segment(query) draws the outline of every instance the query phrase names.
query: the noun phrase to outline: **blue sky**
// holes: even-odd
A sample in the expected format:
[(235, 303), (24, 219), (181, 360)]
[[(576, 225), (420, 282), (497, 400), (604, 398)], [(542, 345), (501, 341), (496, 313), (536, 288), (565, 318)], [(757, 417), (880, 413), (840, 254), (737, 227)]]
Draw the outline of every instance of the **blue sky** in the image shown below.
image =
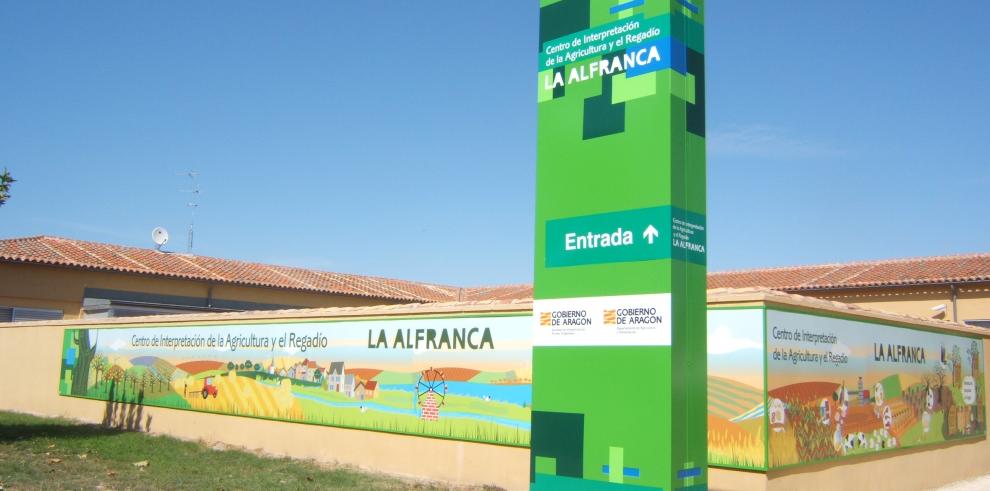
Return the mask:
[[(166, 249), (184, 252), (189, 217), (186, 170), (196, 169), (202, 194), (196, 221), (195, 254), (461, 285), (528, 282), (532, 279), (537, 5), (523, 2), (231, 2), (147, 4), (128, 2), (3, 2), (0, 7), (0, 161), (17, 177), (11, 200), (0, 209), (0, 238), (43, 234), (148, 247), (153, 226), (166, 226), (173, 237)], [(986, 62), (990, 3), (965, 1), (928, 9), (893, 1), (861, 2), (840, 7), (833, 2), (707, 2), (709, 192), (709, 262), (713, 270), (986, 251), (990, 242), (987, 157), (990, 66)]]

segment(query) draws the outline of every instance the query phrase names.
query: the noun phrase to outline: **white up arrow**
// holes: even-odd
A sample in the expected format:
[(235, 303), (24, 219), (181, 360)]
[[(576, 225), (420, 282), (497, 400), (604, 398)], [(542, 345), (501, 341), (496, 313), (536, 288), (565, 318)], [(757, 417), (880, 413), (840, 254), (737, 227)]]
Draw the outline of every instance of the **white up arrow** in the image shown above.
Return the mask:
[(648, 244), (653, 244), (655, 238), (659, 236), (659, 233), (655, 227), (651, 223), (643, 233), (643, 237), (648, 240)]

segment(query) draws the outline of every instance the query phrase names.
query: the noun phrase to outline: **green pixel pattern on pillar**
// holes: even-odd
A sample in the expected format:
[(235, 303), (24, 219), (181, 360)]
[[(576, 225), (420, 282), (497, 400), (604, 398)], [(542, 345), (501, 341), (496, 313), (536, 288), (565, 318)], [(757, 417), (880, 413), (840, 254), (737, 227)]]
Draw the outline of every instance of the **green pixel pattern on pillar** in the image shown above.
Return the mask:
[(533, 404), (530, 478), (532, 490), (707, 489), (706, 442), (706, 232), (704, 0), (541, 0), (537, 78), (538, 130), (534, 292)]

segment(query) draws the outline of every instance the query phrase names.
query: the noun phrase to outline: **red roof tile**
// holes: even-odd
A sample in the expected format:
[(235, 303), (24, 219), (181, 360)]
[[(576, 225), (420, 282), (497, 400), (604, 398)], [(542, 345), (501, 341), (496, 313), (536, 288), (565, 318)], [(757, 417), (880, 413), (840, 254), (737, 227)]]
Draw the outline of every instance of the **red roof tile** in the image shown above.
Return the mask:
[(711, 272), (708, 276), (708, 288), (734, 288), (761, 287), (788, 291), (938, 284), (990, 281), (990, 253), (871, 261), (849, 263), (719, 272)]
[(479, 301), (502, 300), (531, 299), (533, 294), (533, 288), (531, 284), (519, 284), (515, 285), (507, 285), (464, 288), (458, 289), (458, 301)]
[[(349, 295), (405, 301), (428, 302), (513, 300), (532, 299), (532, 284), (505, 285), (462, 288), (368, 276), (337, 273), (176, 253), (165, 253), (153, 250), (45, 236), (0, 240), (0, 261), (35, 263), (154, 275), (257, 286)], [(708, 274), (708, 288), (737, 288), (760, 287), (786, 291), (936, 284), (990, 281), (990, 253), (944, 256), (719, 272)]]
[[(857, 262), (851, 263), (803, 266), (720, 272), (709, 272), (708, 277), (708, 288), (744, 288), (759, 287), (787, 291), (804, 291), (826, 289), (855, 288), (974, 282), (990, 281), (990, 253)], [(521, 284), (504, 286), (465, 288), (459, 290), (459, 299), (466, 301), (532, 299), (532, 285)]]
[(187, 279), (368, 297), (402, 301), (435, 302), (456, 300), (458, 289), (454, 287), (376, 277), (328, 272), (177, 253), (167, 253), (153, 250), (46, 236), (31, 237), (0, 240), (0, 261), (30, 263), (154, 275)]

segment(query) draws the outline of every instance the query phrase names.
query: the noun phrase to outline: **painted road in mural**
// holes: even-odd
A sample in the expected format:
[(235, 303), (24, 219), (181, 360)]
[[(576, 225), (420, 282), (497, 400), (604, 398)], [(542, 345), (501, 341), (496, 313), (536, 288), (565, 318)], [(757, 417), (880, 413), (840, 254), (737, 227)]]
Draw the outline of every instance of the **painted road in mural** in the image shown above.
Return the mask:
[(767, 313), (767, 368), (769, 439), (769, 466), (773, 468), (943, 442), (963, 438), (984, 436), (986, 428), (984, 371), (981, 341), (976, 338), (770, 309)]
[(343, 427), (528, 447), (530, 437), (531, 385), (530, 315), (487, 317), (306, 322), (270, 324), (220, 324), (197, 326), (65, 330), (60, 389), (62, 395)]

